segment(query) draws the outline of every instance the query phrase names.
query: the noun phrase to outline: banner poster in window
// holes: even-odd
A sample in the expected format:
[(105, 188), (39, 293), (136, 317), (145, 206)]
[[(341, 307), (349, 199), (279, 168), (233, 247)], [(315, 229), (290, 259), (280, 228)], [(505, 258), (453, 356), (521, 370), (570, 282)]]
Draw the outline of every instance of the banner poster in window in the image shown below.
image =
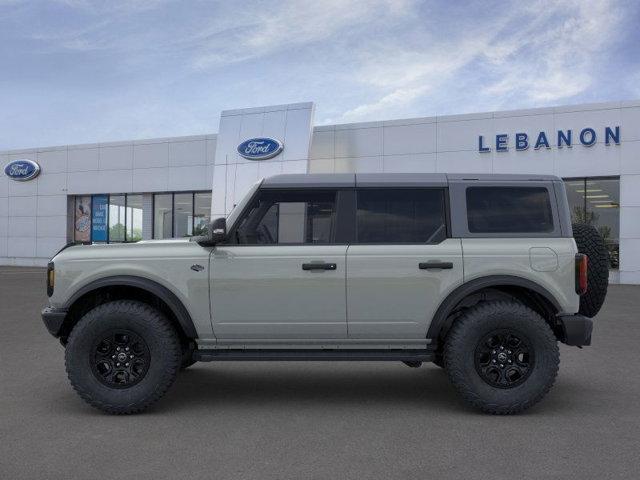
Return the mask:
[(75, 242), (90, 242), (91, 226), (91, 196), (77, 196), (75, 202), (74, 236)]
[(92, 242), (107, 242), (107, 225), (108, 221), (107, 217), (108, 207), (108, 195), (94, 195), (92, 205)]

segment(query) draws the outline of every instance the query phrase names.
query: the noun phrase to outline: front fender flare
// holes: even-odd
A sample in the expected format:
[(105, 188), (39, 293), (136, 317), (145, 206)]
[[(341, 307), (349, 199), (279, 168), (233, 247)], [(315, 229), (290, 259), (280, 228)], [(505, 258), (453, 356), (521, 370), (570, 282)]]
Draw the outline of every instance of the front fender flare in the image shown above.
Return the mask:
[(194, 339), (198, 337), (193, 321), (187, 309), (177, 296), (166, 287), (152, 280), (142, 277), (127, 275), (118, 275), (101, 278), (93, 281), (83, 286), (79, 289), (68, 299), (63, 308), (68, 309), (79, 299), (88, 293), (98, 289), (110, 286), (126, 286), (138, 288), (146, 291), (161, 299), (169, 308), (176, 318), (185, 335), (189, 338)]

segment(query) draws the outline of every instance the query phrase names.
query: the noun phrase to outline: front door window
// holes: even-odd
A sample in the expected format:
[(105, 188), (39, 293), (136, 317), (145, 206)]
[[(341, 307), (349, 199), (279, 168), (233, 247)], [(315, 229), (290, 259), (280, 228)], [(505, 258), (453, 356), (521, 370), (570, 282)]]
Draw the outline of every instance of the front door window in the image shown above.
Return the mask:
[(305, 192), (285, 191), (262, 191), (240, 223), (235, 233), (235, 242), (239, 244), (256, 245), (287, 244), (291, 245), (310, 244), (329, 244), (333, 242), (334, 236), (335, 210), (335, 192), (327, 191), (309, 191)]

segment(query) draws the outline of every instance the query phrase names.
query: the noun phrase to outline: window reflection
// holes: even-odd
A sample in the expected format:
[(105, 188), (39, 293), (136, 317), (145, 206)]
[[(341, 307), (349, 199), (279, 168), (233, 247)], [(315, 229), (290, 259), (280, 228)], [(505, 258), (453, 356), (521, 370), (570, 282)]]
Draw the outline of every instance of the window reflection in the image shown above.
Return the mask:
[(581, 178), (577, 179), (566, 179), (565, 182), (573, 223), (583, 223), (594, 226), (603, 237), (610, 255), (610, 267), (615, 269), (619, 268), (619, 219), (620, 213), (619, 178)]
[(125, 202), (125, 195), (110, 195), (109, 200), (109, 242), (125, 242), (125, 221), (126, 217)]
[(210, 219), (210, 213), (212, 197), (210, 192), (201, 192), (199, 193), (195, 193), (194, 198), (194, 218), (193, 235), (202, 235), (206, 232)]
[(153, 225), (153, 237), (158, 239), (191, 236), (204, 234), (210, 221), (211, 199), (211, 192), (182, 192), (176, 193), (147, 194), (153, 198), (153, 209), (145, 213), (145, 194), (105, 194), (87, 195), (71, 197), (73, 201), (72, 206), (73, 231), (71, 235), (74, 241), (86, 243), (93, 242), (103, 243), (136, 242), (143, 239), (143, 223), (144, 215), (152, 215)]
[(174, 229), (173, 236), (178, 238), (192, 235), (192, 229), (193, 225), (192, 221), (193, 217), (193, 193), (182, 193), (180, 194), (174, 194)]
[(143, 225), (142, 221), (143, 213), (143, 199), (142, 195), (139, 194), (135, 195), (127, 195), (126, 200), (127, 211), (126, 212), (126, 242), (134, 242), (142, 240), (142, 231)]
[(178, 193), (172, 193), (154, 194), (154, 218), (153, 238), (157, 239), (170, 238), (178, 238), (204, 234), (210, 221), (211, 199), (211, 192), (182, 192)]
[(154, 197), (154, 238), (159, 239), (168, 238), (172, 238), (172, 219), (173, 215), (172, 200), (172, 194), (156, 194)]

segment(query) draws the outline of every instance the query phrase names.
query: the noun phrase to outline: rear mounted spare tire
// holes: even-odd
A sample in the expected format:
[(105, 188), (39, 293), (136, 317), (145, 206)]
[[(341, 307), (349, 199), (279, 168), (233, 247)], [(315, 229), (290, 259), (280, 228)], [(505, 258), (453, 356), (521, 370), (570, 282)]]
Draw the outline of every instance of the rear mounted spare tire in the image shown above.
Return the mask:
[(600, 310), (604, 302), (608, 288), (609, 266), (609, 255), (603, 239), (599, 232), (592, 226), (584, 224), (572, 224), (573, 235), (577, 245), (578, 251), (588, 256), (587, 281), (587, 292), (580, 297), (580, 304), (579, 313), (588, 317), (594, 317)]

